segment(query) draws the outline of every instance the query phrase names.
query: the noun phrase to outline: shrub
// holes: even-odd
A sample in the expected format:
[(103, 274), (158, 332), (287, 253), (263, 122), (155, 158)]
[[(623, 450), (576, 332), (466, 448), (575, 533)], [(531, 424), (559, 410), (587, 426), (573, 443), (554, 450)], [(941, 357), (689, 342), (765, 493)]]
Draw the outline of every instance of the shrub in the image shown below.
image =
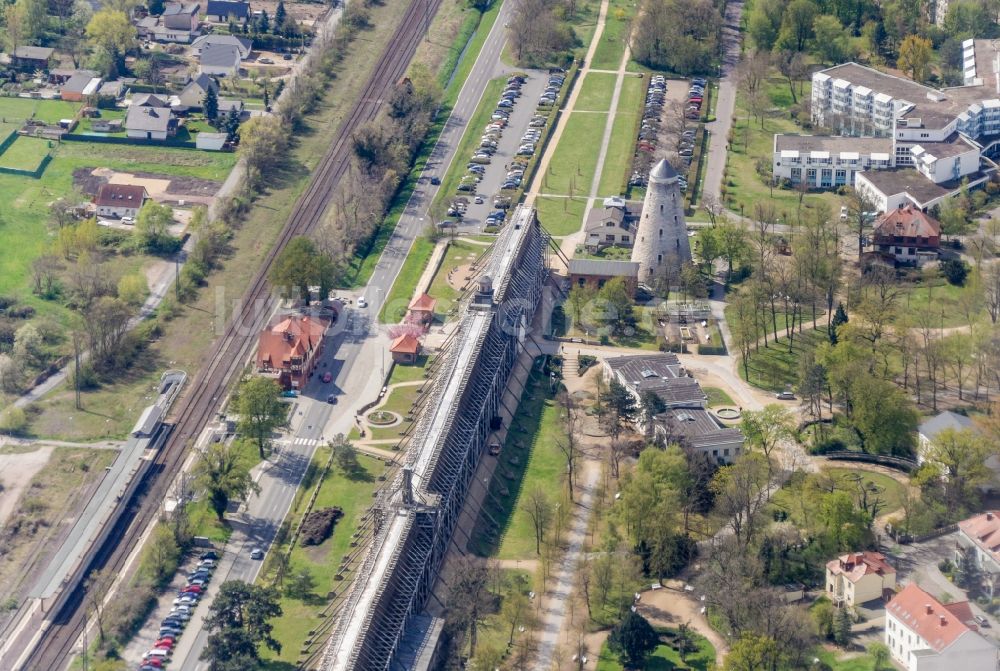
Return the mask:
[(26, 414), (22, 408), (14, 406), (10, 406), (0, 414), (0, 433), (12, 434), (17, 434), (21, 433), (27, 428), (28, 422)]
[(597, 360), (595, 356), (587, 355), (578, 355), (578, 373), (581, 375), (587, 370), (596, 364)]
[(836, 451), (845, 451), (848, 447), (843, 441), (838, 438), (830, 438), (816, 442), (809, 448), (809, 452), (814, 455), (820, 455)]
[(306, 546), (320, 544), (330, 536), (338, 519), (343, 516), (343, 510), (337, 507), (330, 507), (309, 513), (303, 521), (300, 532), (301, 536), (301, 545)]
[(948, 282), (955, 286), (963, 286), (969, 272), (969, 268), (967, 264), (959, 259), (949, 259), (941, 264), (941, 269), (942, 273)]
[(100, 387), (100, 379), (90, 362), (81, 363), (78, 379), (75, 371), (71, 376), (70, 382), (75, 388), (78, 382), (80, 390), (91, 390)]

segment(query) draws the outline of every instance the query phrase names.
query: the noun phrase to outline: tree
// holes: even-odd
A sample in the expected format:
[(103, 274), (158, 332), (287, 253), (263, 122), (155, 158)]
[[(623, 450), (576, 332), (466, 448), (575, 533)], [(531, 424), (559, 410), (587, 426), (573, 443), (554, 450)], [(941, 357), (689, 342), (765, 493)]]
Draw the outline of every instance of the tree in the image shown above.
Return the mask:
[(818, 11), (816, 4), (810, 0), (794, 0), (786, 6), (783, 16), (777, 44), (779, 48), (796, 52), (803, 52), (813, 36), (813, 24)]
[(116, 574), (107, 568), (91, 571), (84, 583), (84, 587), (87, 605), (87, 609), (92, 613), (98, 627), (99, 644), (104, 645), (106, 633), (105, 626), (105, 601), (114, 583)]
[(360, 464), (357, 457), (357, 450), (343, 434), (338, 434), (331, 443), (334, 461), (343, 473), (350, 476), (356, 473), (360, 467)]
[(795, 418), (792, 412), (777, 404), (769, 404), (759, 411), (744, 410), (742, 426), (743, 431), (750, 445), (761, 450), (767, 459), (771, 460), (771, 454), (782, 440), (792, 437), (795, 426)]
[(541, 544), (554, 516), (554, 510), (546, 490), (542, 485), (537, 485), (527, 492), (525, 500), (521, 505), (521, 509), (528, 517), (532, 525), (536, 542), (536, 554), (541, 555)]
[(306, 601), (314, 597), (317, 583), (315, 578), (307, 566), (303, 566), (300, 570), (291, 575), (288, 579), (285, 585), (285, 592), (291, 597)]
[(92, 360), (97, 368), (112, 368), (121, 363), (122, 347), (128, 331), (128, 325), (133, 311), (119, 299), (104, 295), (87, 307), (83, 315)]
[(833, 636), (836, 643), (842, 647), (846, 647), (850, 644), (852, 633), (851, 629), (852, 625), (852, 619), (848, 608), (845, 606), (837, 609), (834, 617), (833, 630)]
[(918, 82), (922, 82), (926, 79), (928, 67), (933, 56), (933, 48), (931, 40), (914, 34), (906, 36), (900, 45), (897, 64), (900, 69), (910, 74), (911, 78)]
[(665, 403), (656, 392), (649, 390), (641, 392), (640, 399), (640, 405), (642, 412), (643, 422), (646, 428), (647, 435), (651, 435), (653, 426), (654, 417), (659, 414), (666, 411), (667, 407)]
[(872, 661), (872, 671), (881, 671), (889, 665), (890, 651), (886, 645), (880, 642), (873, 642), (867, 646), (866, 650)]
[(251, 478), (248, 465), (241, 462), (237, 444), (211, 443), (199, 456), (194, 472), (197, 482), (205, 493), (212, 508), (221, 522), (230, 502), (234, 498), (241, 499), (260, 491), (257, 483)]
[(176, 241), (169, 233), (169, 228), (173, 223), (173, 210), (169, 205), (161, 204), (149, 200), (143, 206), (139, 213), (135, 223), (135, 231), (136, 245), (141, 249), (152, 252), (171, 251), (172, 247), (176, 247)]
[(607, 420), (611, 426), (611, 431), (616, 439), (624, 423), (633, 421), (637, 410), (634, 396), (616, 378), (612, 378), (610, 382), (604, 402), (608, 410)]
[(785, 5), (779, 0), (757, 0), (752, 5), (747, 17), (747, 31), (757, 49), (761, 51), (771, 51), (777, 41)]
[(633, 313), (633, 299), (628, 290), (624, 278), (617, 277), (608, 281), (597, 293), (597, 298), (604, 311), (603, 316), (610, 325), (613, 333), (621, 334), (634, 325), (635, 321)]
[(777, 669), (780, 656), (776, 643), (773, 638), (766, 636), (745, 632), (740, 637), (732, 646), (728, 655), (725, 660), (723, 671), (773, 671)]
[(525, 594), (518, 589), (514, 589), (503, 600), (501, 611), (501, 619), (505, 624), (509, 625), (509, 635), (508, 646), (513, 645), (515, 634), (519, 627), (523, 626), (527, 627), (532, 615), (530, 602)]
[(132, 273), (134, 274), (125, 275), (119, 280), (117, 289), (118, 297), (127, 304), (133, 307), (139, 307), (144, 303), (149, 292), (148, 285), (146, 278), (142, 273)]
[(573, 320), (573, 326), (579, 329), (583, 322), (583, 317), (584, 311), (595, 297), (595, 291), (588, 286), (581, 286), (577, 285), (572, 288), (568, 294), (566, 302)]
[[(201, 655), (201, 660), (210, 662), (210, 670), (244, 668), (254, 668), (259, 659), (258, 648), (261, 644), (276, 652), (281, 652), (281, 643), (273, 637), (271, 619), (283, 614), (277, 590), (238, 581), (227, 581), (222, 584), (209, 610), (209, 615), (204, 621), (209, 633), (208, 645)], [(238, 667), (229, 666), (234, 658), (244, 660), (244, 666)]]
[(136, 30), (129, 19), (127, 14), (123, 11), (106, 8), (95, 13), (90, 20), (86, 28), (86, 34), (93, 47), (106, 55), (108, 64), (105, 75), (113, 75), (125, 71), (124, 55), (136, 44)]
[(275, 260), (269, 274), (269, 279), (273, 286), (296, 291), (307, 306), (310, 302), (310, 286), (319, 286), (319, 299), (324, 301), (332, 287), (335, 277), (333, 262), (328, 255), (320, 251), (310, 239), (302, 236), (291, 239)]
[(832, 319), (830, 324), (829, 337), (831, 344), (836, 345), (838, 340), (837, 331), (839, 327), (849, 322), (849, 318), (845, 308), (842, 302), (840, 302)]
[(261, 187), (265, 175), (273, 173), (284, 159), (287, 148), (288, 136), (278, 116), (256, 116), (241, 124), (238, 132), (240, 156), (245, 160), (248, 172), (248, 185), (252, 188)]
[(656, 648), (659, 642), (659, 637), (645, 618), (630, 609), (625, 615), (623, 619), (610, 633), (608, 639), (608, 646), (618, 657), (625, 668), (642, 668), (646, 659)]
[(981, 275), (985, 300), (985, 305), (991, 321), (995, 326), (1000, 318), (1000, 263), (994, 262), (981, 268)]
[(35, 258), (31, 265), (33, 285), (33, 293), (45, 299), (55, 298), (59, 273), (65, 267), (57, 256), (50, 254), (46, 254)]
[(667, 0), (643, 3), (639, 11), (642, 21), (638, 23), (631, 45), (637, 61), (655, 69), (666, 69), (686, 74), (709, 71), (716, 52), (722, 17), (716, 5), (709, 0)]
[(849, 34), (844, 28), (837, 17), (827, 14), (816, 16), (813, 23), (813, 29), (815, 37), (813, 50), (824, 63), (839, 63), (846, 58), (850, 49)]
[(448, 616), (460, 629), (469, 631), (469, 657), (475, 657), (477, 651), (479, 623), (495, 608), (495, 600), (488, 588), (489, 572), (484, 559), (468, 555), (458, 559), (449, 582), (450, 605)]
[(237, 140), (239, 136), (239, 131), (241, 127), (239, 114), (234, 106), (228, 112), (224, 123), (223, 128), (227, 134), (227, 140), (233, 142)]
[(949, 428), (938, 433), (929, 444), (924, 459), (939, 469), (946, 502), (949, 513), (956, 513), (962, 510), (971, 508), (978, 504), (979, 487), (991, 481), (992, 473), (986, 462), (989, 458), (997, 453), (996, 446), (971, 428), (959, 431)]
[(147, 8), (150, 15), (157, 16), (161, 15), (163, 13), (165, 4), (164, 0), (148, 0), (147, 4)]
[(3, 11), (3, 15), (8, 41), (11, 51), (20, 46), (34, 42), (44, 29), (46, 20), (47, 6), (42, 0), (18, 0), (6, 5)]
[(579, 443), (577, 422), (578, 418), (578, 411), (573, 398), (568, 392), (564, 391), (559, 394), (557, 399), (560, 406), (564, 429), (563, 435), (557, 438), (556, 442), (557, 446), (562, 453), (566, 461), (566, 471), (569, 501), (574, 502), (574, 491), (576, 475), (576, 469), (581, 450)]
[(877, 205), (873, 199), (867, 191), (850, 188), (847, 194), (847, 200), (848, 220), (855, 229), (857, 238), (859, 260), (864, 250), (864, 243), (866, 235), (866, 231), (870, 229), (873, 221), (873, 213), (877, 211)]
[(941, 265), (941, 271), (948, 283), (954, 286), (964, 286), (967, 277), (969, 272), (969, 267), (963, 260), (951, 258), (944, 261)]
[(874, 454), (883, 454), (908, 457), (913, 455), (915, 438), (919, 415), (908, 397), (893, 384), (870, 375), (859, 375), (851, 384), (852, 421), (861, 438), (864, 451)]
[(730, 465), (720, 468), (712, 480), (711, 487), (716, 496), (717, 508), (727, 519), (737, 541), (744, 548), (748, 548), (756, 535), (759, 511), (768, 503), (771, 468), (763, 454), (749, 452), (742, 455)]
[(209, 121), (214, 122), (218, 117), (219, 106), (218, 99), (218, 95), (214, 86), (209, 85), (204, 97), (202, 106), (205, 116)]
[(285, 26), (287, 15), (283, 0), (279, 0), (275, 11), (274, 20), (274, 32), (277, 34), (285, 29)]
[(259, 377), (250, 377), (242, 382), (236, 392), (235, 407), (240, 417), (237, 427), (239, 432), (253, 439), (258, 448), (261, 460), (265, 458), (265, 451), (269, 444), (272, 431), (286, 422), (288, 406), (281, 402), (280, 387), (271, 379)]

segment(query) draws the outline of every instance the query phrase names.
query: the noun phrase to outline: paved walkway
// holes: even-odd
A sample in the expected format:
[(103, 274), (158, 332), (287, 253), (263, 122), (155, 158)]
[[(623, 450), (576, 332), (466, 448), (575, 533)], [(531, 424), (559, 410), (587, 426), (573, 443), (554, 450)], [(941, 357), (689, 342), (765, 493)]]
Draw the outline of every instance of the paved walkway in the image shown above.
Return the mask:
[(722, 31), (723, 51), (722, 70), (716, 96), (715, 121), (706, 124), (705, 128), (710, 134), (708, 161), (702, 189), (702, 202), (707, 197), (720, 198), (722, 182), (726, 164), (728, 136), (732, 126), (736, 96), (736, 67), (740, 60), (741, 50), (740, 26), (744, 0), (734, 0), (728, 3)]

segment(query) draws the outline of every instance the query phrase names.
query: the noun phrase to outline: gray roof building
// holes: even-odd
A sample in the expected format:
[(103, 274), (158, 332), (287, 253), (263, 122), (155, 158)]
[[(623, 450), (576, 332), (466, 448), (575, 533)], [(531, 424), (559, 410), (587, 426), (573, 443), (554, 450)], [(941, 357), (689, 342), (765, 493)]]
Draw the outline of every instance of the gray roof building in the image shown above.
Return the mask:
[(919, 425), (918, 432), (926, 440), (932, 441), (943, 431), (947, 429), (952, 429), (958, 431), (975, 428), (975, 425), (971, 419), (966, 416), (949, 411), (944, 411), (925, 421)]
[(636, 277), (640, 265), (636, 262), (616, 260), (574, 258), (569, 260), (568, 270), (570, 275), (589, 275), (615, 277)]
[(234, 69), (238, 68), (242, 60), (239, 49), (235, 46), (231, 45), (210, 45), (202, 49), (199, 58), (199, 62), (202, 68), (215, 68)]
[(220, 20), (227, 20), (231, 17), (240, 20), (250, 17), (250, 3), (237, 0), (209, 0), (207, 4), (206, 15), (210, 17), (216, 17)]
[(192, 42), (192, 47), (202, 53), (209, 47), (214, 46), (225, 46), (236, 47), (239, 51), (240, 57), (244, 59), (248, 57), (252, 49), (252, 40), (231, 35), (219, 35), (211, 34), (199, 37)]
[(125, 122), (125, 128), (131, 131), (154, 132), (168, 132), (173, 120), (171, 111), (167, 108), (133, 106), (128, 111)]
[(14, 49), (13, 56), (18, 59), (37, 61), (46, 61), (51, 58), (54, 52), (53, 48), (33, 46), (21, 46)]

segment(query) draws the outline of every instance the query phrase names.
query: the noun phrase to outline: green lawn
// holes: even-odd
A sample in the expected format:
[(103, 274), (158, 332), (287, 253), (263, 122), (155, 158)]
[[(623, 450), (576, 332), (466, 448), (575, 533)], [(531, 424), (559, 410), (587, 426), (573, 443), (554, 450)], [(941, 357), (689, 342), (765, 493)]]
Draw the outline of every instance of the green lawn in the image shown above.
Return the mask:
[[(541, 188), (541, 192), (556, 195), (589, 195), (598, 158), (600, 143), (607, 120), (607, 115), (599, 113), (572, 113), (548, 166), (548, 172), (544, 175)], [(593, 138), (593, 141), (581, 141), (581, 138)]]
[[(659, 645), (653, 652), (642, 667), (643, 671), (661, 671), (682, 670), (707, 671), (714, 668), (715, 656), (715, 649), (705, 637), (692, 633), (697, 650), (687, 655), (686, 659), (682, 661), (677, 650), (666, 644)], [(622, 671), (623, 667), (616, 656), (605, 643), (601, 649), (597, 664), (596, 671)]]
[(602, 197), (623, 195), (631, 171), (640, 116), (639, 112), (642, 105), (646, 79), (629, 75), (623, 80), (608, 148), (599, 183), (599, 193)]
[(484, 253), (489, 248), (480, 245), (462, 241), (458, 239), (450, 243), (441, 264), (433, 278), (428, 293), (438, 301), (435, 311), (442, 315), (446, 314), (453, 308), (455, 303), (460, 297), (460, 293), (448, 283), (448, 274), (458, 268), (472, 263)]
[[(772, 109), (766, 117), (762, 128), (760, 122), (752, 117), (748, 120), (744, 96), (738, 95), (733, 125), (733, 138), (728, 156), (725, 180), (723, 186), (726, 204), (734, 211), (739, 211), (742, 203), (745, 214), (751, 214), (755, 203), (769, 201), (773, 203), (782, 219), (786, 221), (798, 213), (799, 193), (790, 189), (773, 188), (773, 192), (756, 172), (755, 163), (758, 158), (772, 159), (774, 133), (807, 133), (789, 117), (788, 111), (793, 105), (787, 84), (783, 78), (774, 75), (765, 85)], [(832, 192), (812, 192), (805, 197), (804, 203), (809, 204), (825, 200), (832, 208), (839, 205), (839, 197)], [(807, 83), (802, 95), (807, 101), (811, 93)], [(713, 141), (725, 142), (727, 138), (713, 138)]]
[(825, 649), (819, 649), (815, 652), (815, 656), (828, 665), (834, 671), (872, 671), (874, 668), (874, 661), (868, 653), (862, 654), (853, 654), (849, 653), (846, 657), (841, 654), (837, 654)]
[(399, 439), (401, 433), (405, 432), (412, 423), (413, 419), (408, 416), (414, 403), (420, 396), (421, 386), (416, 385), (399, 386), (390, 391), (385, 404), (381, 409), (394, 412), (403, 418), (402, 424), (384, 428), (371, 427), (370, 438), (375, 440), (394, 439)]
[[(941, 279), (910, 287), (905, 293), (900, 302), (901, 312), (909, 315), (914, 325), (919, 327), (922, 314), (933, 317), (932, 326), (944, 328), (967, 325), (968, 321), (962, 309), (961, 300), (963, 292), (973, 292), (975, 288), (954, 286)], [(984, 310), (980, 309), (978, 316), (982, 316)]]
[(60, 100), (47, 100), (24, 98), (0, 97), (0, 118), (5, 122), (13, 120), (19, 122), (32, 118), (51, 123), (56, 123), (62, 119), (69, 119), (75, 117), (76, 113), (81, 108), (81, 103), (73, 103)]
[(599, 69), (616, 70), (620, 65), (625, 50), (625, 34), (630, 18), (635, 14), (635, 4), (622, 0), (614, 0), (610, 4), (604, 29), (590, 65), (591, 69)]
[(715, 387), (703, 387), (703, 390), (708, 398), (708, 403), (709, 407), (735, 406), (736, 404), (730, 396), (722, 389)]
[(874, 484), (882, 490), (885, 504), (883, 512), (892, 512), (898, 510), (902, 505), (905, 489), (904, 485), (888, 475), (851, 468), (842, 468), (829, 467), (823, 468), (823, 472), (844, 483), (845, 488), (854, 489), (856, 485), (853, 480), (854, 475), (861, 475), (864, 482)]
[(564, 236), (573, 234), (581, 230), (587, 201), (585, 198), (562, 198), (538, 196), (535, 201), (535, 205), (540, 223), (552, 236)]
[(435, 244), (425, 237), (421, 236), (415, 239), (409, 254), (403, 264), (390, 290), (379, 316), (380, 321), (387, 324), (398, 323), (405, 314), (411, 300), (417, 284), (433, 252)]
[(20, 136), (0, 156), (0, 166), (29, 171), (34, 171), (39, 165), (44, 157), (48, 154), (53, 144), (50, 140)]
[(417, 359), (417, 363), (412, 365), (395, 365), (390, 376), (388, 384), (421, 380), (425, 379), (425, 374), (430, 357), (426, 355), (420, 355)]
[[(273, 620), (273, 635), (283, 643), (280, 655), (268, 650), (262, 650), (262, 655), (268, 662), (265, 668), (276, 671), (286, 669), (298, 659), (299, 652), (310, 631), (329, 621), (320, 615), (328, 592), (333, 591), (339, 593), (349, 588), (350, 581), (335, 579), (341, 559), (354, 549), (350, 547), (352, 535), (372, 501), (372, 492), (380, 483), (377, 478), (386, 472), (384, 462), (359, 454), (360, 471), (348, 477), (334, 466), (322, 483), (314, 509), (336, 506), (344, 510), (344, 516), (338, 521), (330, 538), (317, 546), (303, 547), (298, 545), (292, 550), (288, 576), (308, 569), (316, 581), (315, 597), (305, 600), (285, 596), (281, 598), (282, 616)], [(317, 450), (313, 463), (319, 468), (325, 465), (329, 452), (328, 446)], [(289, 518), (298, 521), (308, 497), (300, 495), (297, 508), (290, 512)], [(353, 569), (357, 564), (356, 559), (352, 564)]]
[[(741, 361), (739, 367), (739, 374), (754, 386), (774, 391), (784, 390), (787, 384), (796, 385), (798, 380), (798, 361), (803, 351), (814, 349), (819, 343), (829, 340), (825, 328), (819, 330), (805, 329), (802, 334), (796, 333), (790, 353), (787, 338), (781, 338), (776, 342), (769, 340), (769, 347), (760, 346), (757, 352), (751, 352), (749, 360), (749, 375), (745, 372)], [(734, 356), (740, 357), (739, 351), (733, 351)]]
[(584, 78), (577, 99), (574, 111), (593, 111), (606, 112), (610, 110), (615, 85), (617, 76), (609, 73), (588, 73)]
[[(518, 507), (519, 496), (537, 486), (544, 487), (554, 501), (559, 499), (560, 479), (566, 465), (555, 441), (562, 431), (558, 409), (548, 383), (541, 374), (535, 371), (519, 405), (501, 455), (497, 458), (501, 460), (489, 486), (490, 495), (478, 519), (469, 544), (470, 550), (482, 556), (496, 556), (502, 559), (531, 559), (536, 557), (534, 532), (528, 515)], [(499, 524), (499, 529), (493, 528), (491, 518)], [(510, 463), (515, 457), (518, 463)]]

